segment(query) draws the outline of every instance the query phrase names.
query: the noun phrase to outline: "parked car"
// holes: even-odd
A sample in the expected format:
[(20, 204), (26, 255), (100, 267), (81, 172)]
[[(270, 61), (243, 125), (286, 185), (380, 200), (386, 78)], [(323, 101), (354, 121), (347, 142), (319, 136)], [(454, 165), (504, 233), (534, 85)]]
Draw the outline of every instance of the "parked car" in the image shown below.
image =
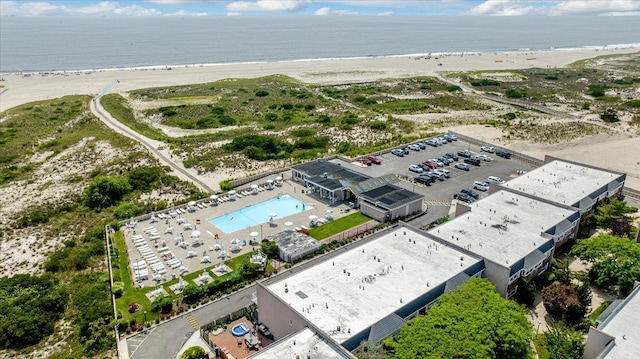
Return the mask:
[(477, 181), (476, 180), (473, 184), (473, 188), (485, 192), (483, 191), (488, 191), (489, 187), (489, 184), (485, 182)]
[(475, 158), (465, 158), (464, 162), (470, 164), (477, 166), (480, 166), (481, 162), (479, 159)]
[(489, 162), (491, 162), (493, 159), (487, 155), (483, 154), (479, 155), (477, 155), (476, 158), (482, 161)]
[(450, 141), (447, 141), (447, 139), (443, 137), (439, 137), (435, 139), (441, 144), (446, 144)]
[(424, 172), (429, 172), (432, 168), (430, 166), (426, 165), (423, 163), (418, 163), (420, 164), (416, 164), (424, 170)]
[(494, 147), (488, 146), (482, 146), (480, 149), (481, 152), (485, 152), (492, 153), (494, 152)]
[(503, 158), (508, 159), (511, 157), (511, 153), (507, 151), (499, 150), (497, 152), (496, 150), (496, 155)]
[(420, 147), (416, 144), (411, 144), (407, 146), (410, 149), (416, 151), (420, 151)]
[(465, 163), (459, 162), (455, 164), (455, 168), (461, 169), (462, 170), (469, 171), (470, 169), (470, 165)]
[(453, 195), (454, 198), (467, 203), (471, 203), (475, 201), (476, 200), (472, 197), (464, 193), (458, 193)]
[(493, 184), (503, 184), (506, 182), (500, 178), (501, 177), (493, 176), (489, 176), (486, 182)]
[(452, 141), (457, 141), (458, 139), (456, 135), (452, 134), (448, 134), (444, 136), (446, 137), (446, 138), (451, 140)]
[(434, 177), (439, 180), (443, 181), (447, 178), (446, 177), (443, 173), (433, 171), (435, 172), (428, 173), (433, 177)]
[(403, 157), (405, 153), (404, 154), (404, 150), (400, 149), (395, 149), (391, 151), (391, 153), (397, 156), (402, 157)]
[(452, 163), (453, 161), (453, 160), (447, 157), (442, 156), (438, 158), (436, 158), (440, 161), (445, 165), (448, 165)]
[(435, 179), (430, 176), (426, 175), (420, 175), (416, 177), (415, 176), (414, 180), (419, 183), (427, 185), (429, 185), (435, 181)]
[(377, 164), (381, 164), (382, 160), (376, 156), (370, 155), (367, 157), (371, 163)]
[(446, 153), (442, 156), (447, 157), (455, 161), (458, 161), (459, 159), (460, 158), (456, 155), (452, 153)]
[(372, 163), (370, 159), (369, 161), (369, 158), (363, 157), (361, 159), (360, 157), (358, 161), (364, 165), (371, 166)]
[(435, 147), (439, 146), (439, 143), (436, 141), (432, 139), (425, 141), (425, 145), (426, 144), (430, 146)]
[(419, 166), (415, 164), (413, 164), (409, 166), (409, 170), (413, 172), (420, 173), (424, 172), (424, 170)]
[(462, 189), (460, 192), (468, 195), (474, 198), (474, 199), (478, 199), (479, 198), (479, 194), (473, 190), (471, 189)]
[(409, 148), (407, 147), (406, 146), (403, 150), (405, 155), (408, 155), (410, 152)]
[(461, 150), (457, 152), (457, 155), (464, 158), (469, 158), (471, 157), (471, 153), (469, 151), (465, 150)]
[(446, 178), (449, 178), (450, 176), (450, 171), (448, 170), (439, 168), (433, 171), (435, 173), (439, 173), (443, 174)]
[(423, 162), (422, 163), (422, 164), (427, 166), (432, 169), (434, 169), (438, 168), (438, 167), (437, 163), (436, 163), (429, 161), (425, 161)]
[(426, 145), (422, 142), (419, 142), (415, 144), (418, 145), (422, 151), (423, 150), (426, 149)]

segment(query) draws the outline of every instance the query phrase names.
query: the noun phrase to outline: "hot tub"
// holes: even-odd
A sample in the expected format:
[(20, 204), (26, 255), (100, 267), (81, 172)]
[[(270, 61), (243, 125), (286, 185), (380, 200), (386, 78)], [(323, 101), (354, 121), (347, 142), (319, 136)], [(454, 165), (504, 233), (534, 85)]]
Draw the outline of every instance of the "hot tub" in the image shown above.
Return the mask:
[(249, 327), (245, 322), (242, 322), (232, 327), (231, 332), (233, 336), (238, 337), (242, 337), (250, 332), (250, 328)]

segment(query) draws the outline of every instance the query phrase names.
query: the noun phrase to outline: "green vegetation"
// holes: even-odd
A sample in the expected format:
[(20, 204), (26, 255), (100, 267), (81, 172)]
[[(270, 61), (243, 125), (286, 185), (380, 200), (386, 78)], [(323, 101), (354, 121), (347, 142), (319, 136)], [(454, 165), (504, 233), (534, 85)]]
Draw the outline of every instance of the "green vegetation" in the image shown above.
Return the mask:
[(601, 234), (591, 238), (581, 240), (572, 248), (572, 253), (581, 259), (593, 263), (593, 265), (589, 272), (589, 276), (592, 282), (601, 287), (616, 289), (621, 295), (627, 295), (633, 287), (634, 280), (640, 277), (640, 244), (625, 238), (618, 237), (607, 234)]
[(481, 79), (479, 80), (472, 80), (471, 79), (470, 84), (475, 87), (488, 86), (493, 86), (497, 87), (500, 86), (500, 82), (496, 81), (497, 80), (485, 79)]
[(100, 103), (113, 117), (126, 126), (139, 133), (147, 137), (160, 141), (166, 141), (166, 137), (161, 131), (150, 126), (141, 121), (137, 120), (132, 110), (128, 104), (126, 99), (118, 94), (108, 94), (100, 98)]
[(94, 178), (90, 185), (84, 190), (83, 199), (87, 206), (91, 208), (104, 208), (109, 207), (119, 202), (126, 194), (130, 193), (132, 189), (127, 179), (122, 177), (110, 177), (101, 176)]
[(551, 316), (558, 319), (562, 319), (566, 323), (575, 325), (581, 323), (588, 311), (591, 300), (591, 292), (587, 282), (579, 286), (556, 282), (544, 288), (542, 294), (544, 307)]
[(208, 358), (205, 351), (202, 347), (198, 346), (194, 346), (186, 349), (181, 356), (181, 359), (197, 359)]
[(310, 229), (310, 236), (317, 240), (321, 240), (323, 239), (357, 226), (371, 221), (371, 219), (364, 215), (359, 212), (355, 212), (351, 214), (335, 220), (323, 225)]
[[(584, 342), (583, 333), (575, 330), (559, 322), (550, 321), (548, 328), (548, 331), (544, 333), (544, 338), (543, 345), (549, 358), (560, 359), (582, 359), (584, 352)], [(539, 359), (543, 359), (541, 355)]]
[(383, 343), (391, 352), (391, 358), (531, 358), (529, 343), (533, 333), (524, 311), (514, 302), (503, 298), (495, 291), (495, 287), (486, 279), (471, 278), (454, 290), (441, 296), (437, 305), (431, 307), (424, 316), (419, 316), (407, 322), (393, 338), (384, 339)]
[(589, 315), (589, 321), (591, 326), (596, 327), (597, 327), (597, 320), (600, 315), (607, 309), (612, 302), (613, 301), (605, 301)]
[(52, 275), (38, 276), (19, 274), (10, 278), (4, 277), (0, 278), (0, 348), (19, 349), (36, 344), (53, 333), (55, 322), (62, 317), (68, 300), (68, 292), (64, 285)]
[(278, 258), (279, 252), (279, 248), (276, 242), (274, 241), (268, 241), (261, 244), (261, 252), (265, 254), (269, 258)]

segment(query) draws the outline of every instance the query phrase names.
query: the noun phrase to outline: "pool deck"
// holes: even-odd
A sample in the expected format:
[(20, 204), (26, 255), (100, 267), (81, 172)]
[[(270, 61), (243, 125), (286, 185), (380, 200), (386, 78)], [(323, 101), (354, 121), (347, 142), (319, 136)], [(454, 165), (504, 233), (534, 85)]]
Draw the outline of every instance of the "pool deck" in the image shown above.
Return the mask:
[[(158, 218), (157, 222), (153, 223), (149, 219), (139, 222), (133, 227), (123, 226), (132, 274), (135, 279), (136, 270), (134, 266), (137, 261), (142, 262), (145, 258), (134, 244), (133, 235), (142, 236), (149, 249), (164, 265), (165, 273), (161, 274), (160, 284), (180, 276), (180, 267), (172, 268), (161, 255), (169, 253), (182, 264), (188, 270), (184, 274), (196, 272), (201, 273), (206, 269), (212, 278), (216, 277), (213, 269), (219, 265), (221, 260), (218, 256), (221, 252), (214, 249), (215, 239), (209, 234), (218, 235), (218, 243), (223, 246), (228, 255), (227, 260), (260, 248), (260, 239), (285, 230), (284, 222), (292, 222), (294, 227), (309, 226), (309, 215), (315, 215), (321, 218), (325, 218), (327, 209), (332, 209), (334, 218), (339, 218), (348, 214), (345, 210), (349, 206), (345, 203), (333, 205), (326, 201), (320, 200), (317, 195), (306, 192), (301, 184), (291, 181), (290, 172), (281, 186), (277, 186), (270, 190), (266, 190), (212, 206), (209, 199), (199, 202), (207, 204), (206, 208), (198, 208), (193, 212), (187, 212), (169, 220), (169, 224), (163, 219)], [(272, 224), (266, 223), (227, 234), (212, 225), (208, 220), (234, 211), (278, 196), (280, 194), (287, 194), (293, 196), (306, 203), (313, 205), (303, 212), (284, 217), (276, 217)], [(154, 287), (156, 283), (153, 272), (148, 266), (149, 278), (135, 283), (141, 287)], [(239, 247), (239, 251), (231, 252), (231, 243), (232, 239), (246, 240), (247, 245)], [(196, 229), (201, 232), (200, 238), (203, 244), (195, 245), (191, 244), (191, 232)], [(175, 234), (181, 232), (189, 245), (184, 248), (177, 245), (175, 241)], [(152, 227), (157, 231), (159, 236), (157, 248), (151, 237), (145, 230)], [(178, 217), (192, 224), (192, 230), (183, 230), (183, 226), (177, 224)], [(250, 232), (262, 233), (257, 239), (259, 243), (254, 246), (250, 245)], [(205, 249), (211, 260), (211, 263), (201, 263)], [(170, 225), (174, 227), (173, 234), (165, 232)], [(192, 251), (195, 256), (189, 257), (189, 251)], [(256, 184), (264, 185), (265, 179)], [(166, 247), (161, 247), (164, 240)], [(250, 184), (245, 185), (248, 189)], [(196, 225), (198, 219), (200, 224)]]

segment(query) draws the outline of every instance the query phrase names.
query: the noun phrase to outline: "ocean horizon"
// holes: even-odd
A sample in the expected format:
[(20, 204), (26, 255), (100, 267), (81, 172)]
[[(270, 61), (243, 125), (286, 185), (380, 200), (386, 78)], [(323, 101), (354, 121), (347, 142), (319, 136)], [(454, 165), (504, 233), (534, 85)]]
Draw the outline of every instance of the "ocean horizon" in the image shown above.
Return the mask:
[(640, 28), (633, 17), (397, 17), (351, 16), (347, 17), (258, 17), (236, 18), (219, 17), (171, 18), (72, 18), (48, 17), (34, 18), (0, 17), (0, 73), (33, 72), (94, 71), (128, 69), (161, 68), (179, 66), (211, 66), (235, 63), (259, 63), (354, 58), (416, 56), (451, 54), (477, 54), (497, 52), (560, 51), (584, 49), (640, 48)]

